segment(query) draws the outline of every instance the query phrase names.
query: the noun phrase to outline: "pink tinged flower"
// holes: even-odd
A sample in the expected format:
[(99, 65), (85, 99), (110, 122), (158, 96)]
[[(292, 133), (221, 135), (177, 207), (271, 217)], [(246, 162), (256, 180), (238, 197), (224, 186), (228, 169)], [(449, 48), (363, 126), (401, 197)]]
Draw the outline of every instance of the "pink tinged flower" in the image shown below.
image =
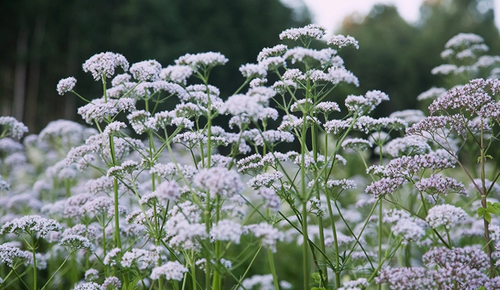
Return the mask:
[(219, 65), (223, 65), (229, 60), (225, 56), (220, 53), (216, 52), (208, 52), (204, 53), (192, 54), (187, 54), (179, 58), (175, 61), (176, 65), (185, 65), (190, 67), (195, 71), (201, 68), (206, 68), (213, 67)]
[(276, 252), (276, 245), (277, 241), (282, 241), (284, 238), (284, 233), (280, 232), (279, 230), (275, 228), (271, 225), (266, 223), (261, 223), (259, 224), (255, 224), (244, 227), (245, 231), (251, 232), (258, 238), (262, 238), (262, 244), (266, 247), (270, 249), (274, 252)]
[(28, 127), (26, 126), (21, 122), (17, 121), (14, 117), (6, 116), (0, 116), (0, 125), (2, 125), (7, 129), (8, 135), (6, 136), (11, 136), (15, 139), (20, 139), (24, 134), (28, 132)]
[(119, 66), (125, 71), (129, 69), (129, 64), (123, 55), (115, 53), (109, 52), (104, 53), (96, 54), (84, 62), (83, 67), (84, 72), (91, 72), (95, 80), (99, 80), (105, 77), (112, 77), (115, 73), (115, 68)]
[(240, 66), (240, 68), (239, 69), (244, 78), (265, 78), (267, 75), (267, 70), (263, 67), (258, 64), (247, 64)]
[(79, 249), (83, 249), (87, 250), (92, 251), (94, 250), (94, 246), (90, 241), (88, 238), (78, 235), (68, 235), (64, 237), (63, 237), (59, 243), (61, 245), (69, 248), (73, 251), (75, 251)]
[(90, 103), (78, 109), (78, 113), (88, 124), (92, 124), (94, 122), (100, 122), (104, 121), (107, 117), (113, 117), (122, 111), (128, 111), (130, 112), (135, 110), (135, 100), (130, 98), (121, 98), (117, 100), (109, 98), (107, 102), (102, 99), (95, 99)]
[(179, 199), (181, 194), (180, 192), (179, 185), (174, 181), (165, 181), (158, 185), (156, 189), (153, 193), (159, 200), (164, 201), (175, 201)]
[(55, 231), (60, 231), (61, 227), (59, 223), (53, 219), (49, 219), (36, 215), (28, 215), (13, 220), (4, 224), (0, 231), (2, 235), (9, 233), (13, 233), (19, 236), (25, 233), (29, 235), (37, 235), (40, 237), (45, 238), (50, 232)]
[(270, 48), (263, 48), (261, 52), (258, 54), (257, 59), (257, 60), (259, 63), (265, 59), (270, 57), (281, 56), (287, 51), (287, 46), (282, 44), (280, 44)]
[(417, 100), (422, 101), (420, 100), (432, 99), (430, 100), (436, 99), (444, 95), (447, 91), (445, 88), (440, 88), (432, 87), (432, 88), (424, 92), (417, 96)]
[(222, 197), (231, 197), (235, 195), (240, 194), (243, 190), (243, 184), (241, 180), (240, 176), (237, 172), (224, 168), (218, 167), (214, 167), (209, 169), (202, 169), (198, 172), (194, 178), (194, 184), (203, 189), (208, 191), (211, 197), (218, 195)]
[(484, 39), (480, 36), (475, 34), (469, 33), (460, 33), (449, 39), (445, 45), (445, 48), (450, 49), (459, 49), (464, 47), (468, 47), (475, 44), (479, 44), (484, 42)]
[(357, 40), (354, 37), (350, 36), (339, 35), (335, 35), (333, 36), (327, 40), (327, 44), (336, 46), (340, 48), (347, 46), (352, 46), (357, 49), (359, 49), (359, 45)]
[(162, 276), (167, 280), (175, 280), (180, 281), (184, 278), (184, 273), (188, 272), (188, 269), (181, 264), (177, 261), (171, 262), (173, 261), (168, 261), (168, 262), (161, 266), (154, 268), (150, 276), (152, 280), (157, 280), (161, 278)]
[(62, 96), (63, 95), (68, 92), (72, 91), (77, 82), (77, 80), (73, 77), (67, 77), (69, 78), (62, 79), (58, 82), (57, 86), (57, 90), (58, 94)]
[(125, 74), (119, 74), (114, 77), (111, 83), (113, 87), (115, 87), (125, 83), (127, 83), (130, 81), (131, 77), (132, 76), (127, 73), (123, 73)]
[(122, 256), (121, 265), (125, 268), (137, 267), (139, 270), (143, 270), (154, 267), (158, 261), (159, 255), (157, 251), (152, 251), (141, 249), (133, 248), (132, 250), (125, 252)]
[(122, 284), (121, 283), (121, 282), (117, 277), (113, 276), (109, 277), (107, 277), (104, 281), (102, 285), (102, 289), (104, 290), (113, 289), (121, 289)]
[(294, 28), (288, 29), (282, 32), (281, 32), (279, 36), (281, 40), (288, 39), (293, 40), (297, 40), (301, 38), (305, 40), (312, 39), (316, 39), (318, 40), (322, 38), (325, 34), (326, 28), (323, 27), (318, 25), (313, 24), (309, 24), (309, 25), (299, 28)]
[(134, 63), (130, 68), (130, 72), (134, 77), (137, 80), (145, 82), (148, 81), (155, 81), (159, 79), (159, 74), (161, 70), (161, 64), (155, 60), (145, 60), (147, 61), (143, 61), (136, 63)]
[(395, 191), (401, 186), (407, 183), (408, 182), (404, 179), (400, 177), (395, 177), (397, 178), (384, 178), (374, 182), (366, 188), (366, 193), (371, 194), (376, 198), (382, 197), (383, 196), (387, 194), (391, 194)]
[(447, 194), (452, 192), (464, 195), (467, 195), (466, 189), (464, 185), (460, 182), (455, 179), (448, 177), (444, 177), (440, 174), (431, 175), (429, 178), (423, 178), (419, 181), (415, 183), (415, 187), (420, 191), (424, 191), (433, 194), (437, 193), (446, 196)]
[(72, 289), (75, 290), (102, 290), (103, 288), (98, 283), (94, 282), (84, 282), (86, 283), (79, 284), (74, 288)]
[(230, 220), (225, 219), (219, 221), (214, 225), (210, 231), (210, 236), (213, 241), (229, 241), (236, 244), (239, 244), (241, 236), (243, 232), (241, 224)]
[(257, 194), (261, 196), (264, 199), (265, 203), (265, 207), (273, 212), (277, 212), (280, 210), (281, 202), (281, 201), (275, 190), (272, 188), (265, 187), (261, 187), (257, 190)]
[(429, 209), (428, 214), (426, 218), (426, 222), (433, 228), (437, 228), (441, 226), (444, 226), (446, 230), (450, 230), (453, 227), (457, 226), (460, 222), (465, 220), (468, 215), (462, 208), (457, 207), (447, 204), (439, 205), (433, 207), (433, 208)]
[(159, 75), (161, 80), (171, 81), (177, 83), (184, 84), (184, 86), (187, 82), (187, 80), (194, 72), (194, 71), (191, 67), (184, 65), (171, 65), (161, 70)]

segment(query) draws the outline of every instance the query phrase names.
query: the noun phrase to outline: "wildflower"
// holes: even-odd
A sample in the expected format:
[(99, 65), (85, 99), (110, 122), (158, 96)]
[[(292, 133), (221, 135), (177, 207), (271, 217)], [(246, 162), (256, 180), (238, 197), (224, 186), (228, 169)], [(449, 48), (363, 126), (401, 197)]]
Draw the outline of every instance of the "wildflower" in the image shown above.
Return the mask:
[(292, 64), (298, 62), (302, 62), (306, 63), (310, 60), (315, 60), (322, 64), (326, 64), (330, 62), (333, 56), (335, 55), (336, 51), (330, 48), (320, 50), (310, 49), (302, 47), (294, 47), (296, 48), (289, 49), (283, 56), (284, 59), (290, 59)]
[(256, 78), (249, 82), (249, 87), (252, 88), (263, 86), (267, 83), (268, 80), (265, 78)]
[(114, 266), (118, 263), (116, 263), (116, 259), (121, 251), (121, 249), (119, 248), (115, 248), (107, 252), (102, 264), (110, 266)]
[(334, 135), (338, 135), (351, 126), (351, 121), (349, 120), (337, 120), (336, 119), (325, 122), (324, 127), (326, 132), (329, 133), (333, 133)]
[(332, 67), (328, 69), (328, 77), (330, 82), (334, 85), (341, 83), (353, 84), (358, 87), (359, 85), (359, 81), (357, 77), (351, 72), (345, 69), (346, 68), (340, 68)]
[(431, 100), (436, 99), (440, 97), (445, 94), (447, 90), (443, 88), (439, 88), (433, 87), (432, 88), (424, 92), (417, 96), (417, 100), (422, 101), (420, 100), (433, 99)]
[(32, 257), (32, 253), (31, 253), (27, 251), (23, 251), (18, 248), (7, 243), (5, 244), (1, 244), (0, 247), (0, 262), (10, 267), (13, 267), (15, 259), (19, 259), (24, 262), (25, 262), (29, 261)]
[(420, 241), (425, 234), (425, 229), (424, 231), (425, 224), (420, 220), (414, 217), (410, 217), (408, 213), (401, 210), (395, 210), (395, 209), (385, 213), (383, 220), (385, 223), (389, 223), (394, 225), (390, 228), (394, 234), (402, 236), (403, 241), (401, 242), (405, 245), (411, 242), (416, 242)]
[(125, 74), (119, 74), (114, 77), (111, 83), (113, 87), (119, 86), (121, 84), (127, 83), (130, 81), (131, 77), (132, 76), (127, 73), (123, 73)]
[(161, 70), (161, 64), (155, 60), (146, 60), (148, 61), (143, 61), (133, 64), (130, 68), (130, 72), (134, 77), (135, 79), (143, 82), (150, 81), (155, 81), (159, 78), (159, 74)]
[(62, 79), (58, 82), (57, 86), (57, 90), (58, 94), (62, 96), (63, 95), (68, 92), (72, 91), (77, 81), (74, 77), (67, 77), (69, 78)]
[(167, 235), (166, 239), (171, 247), (177, 248), (181, 248), (185, 250), (198, 250), (202, 247), (197, 240), (207, 237), (207, 234), (205, 225), (199, 223), (201, 215), (201, 211), (195, 205), (190, 202), (183, 202), (185, 203), (175, 205), (168, 213), (170, 217), (165, 224), (165, 231)]
[(110, 276), (112, 277), (107, 277), (104, 281), (102, 285), (102, 289), (104, 290), (108, 290), (108, 287), (113, 287), (110, 289), (121, 289), (122, 284), (118, 278), (114, 276)]
[(427, 143), (427, 139), (423, 137), (419, 136), (410, 136), (412, 135), (401, 138), (397, 138), (388, 142), (384, 147), (384, 151), (388, 154), (393, 157), (409, 156), (413, 155), (430, 153), (431, 149), (430, 145)]
[(425, 191), (431, 194), (441, 194), (445, 196), (450, 192), (455, 192), (463, 195), (467, 195), (465, 187), (463, 184), (455, 179), (448, 177), (444, 177), (440, 174), (434, 174), (427, 178), (423, 178), (419, 181), (415, 183), (415, 187), (420, 191)]
[(352, 46), (357, 49), (359, 49), (359, 45), (357, 40), (353, 37), (351, 36), (337, 35), (333, 35), (328, 41), (327, 39), (327, 44), (330, 45), (334, 45), (338, 47), (339, 49), (346, 46)]
[(278, 212), (280, 208), (281, 204), (281, 201), (275, 190), (272, 188), (265, 187), (261, 187), (257, 190), (257, 194), (261, 196), (264, 199), (265, 203), (265, 207), (273, 212)]
[(161, 80), (171, 81), (177, 83), (184, 84), (184, 86), (187, 82), (187, 80), (194, 72), (194, 71), (190, 66), (182, 65), (171, 65), (164, 68), (161, 70), (159, 75)]
[(123, 55), (109, 52), (104, 53), (96, 54), (84, 62), (83, 67), (84, 72), (91, 72), (95, 80), (103, 79), (101, 78), (105, 77), (109, 77), (113, 76), (115, 72), (115, 68), (119, 66), (124, 70), (128, 70), (129, 64)]
[(171, 262), (173, 261), (168, 261), (167, 263), (161, 266), (157, 267), (154, 268), (151, 274), (151, 279), (156, 280), (160, 279), (161, 276), (165, 276), (166, 281), (167, 280), (175, 280), (180, 281), (183, 279), (184, 273), (188, 272), (188, 269), (181, 264), (177, 261)]
[(369, 284), (366, 278), (359, 278), (359, 279), (351, 281), (348, 281), (343, 283), (343, 287), (338, 288), (338, 290), (359, 290), (364, 289), (369, 286)]
[(357, 184), (353, 180), (343, 179), (339, 180), (335, 180), (329, 179), (326, 184), (327, 188), (340, 187), (344, 190), (355, 189), (357, 188)]
[(174, 201), (178, 200), (180, 196), (179, 185), (174, 181), (164, 181), (158, 185), (156, 189), (153, 193), (159, 200), (164, 201)]
[(155, 266), (158, 260), (159, 256), (158, 252), (155, 250), (152, 251), (141, 249), (134, 248), (130, 251), (128, 251), (123, 254), (121, 264), (125, 268), (130, 268), (134, 266), (140, 270), (144, 270), (148, 268), (151, 268)]
[(384, 267), (380, 272), (379, 276), (375, 278), (376, 284), (388, 283), (390, 289), (397, 290), (405, 290), (409, 289), (418, 290), (439, 289), (435, 280), (428, 272), (424, 267), (413, 267), (409, 268), (405, 267), (400, 268)]
[(241, 225), (239, 223), (229, 220), (225, 219), (219, 221), (214, 225), (210, 231), (210, 234), (212, 241), (229, 241), (236, 244), (239, 244), (240, 238), (243, 232)]
[(276, 171), (272, 173), (264, 173), (260, 174), (253, 178), (248, 181), (247, 185), (255, 189), (257, 189), (261, 187), (269, 187), (275, 182), (282, 178), (284, 174), (278, 171)]
[(199, 187), (207, 191), (213, 199), (217, 195), (218, 195), (224, 198), (239, 194), (243, 191), (243, 183), (241, 182), (240, 175), (234, 171), (219, 167), (215, 167), (208, 169), (202, 169), (198, 172), (194, 178), (194, 183)]
[(284, 58), (282, 57), (277, 56), (275, 57), (270, 57), (262, 60), (259, 64), (261, 67), (268, 71), (275, 71), (281, 67), (286, 67), (286, 63)]
[(366, 114), (374, 110), (376, 106), (380, 104), (383, 101), (389, 100), (389, 97), (384, 93), (380, 91), (374, 90), (376, 91), (370, 91), (365, 94), (365, 96), (357, 96), (349, 95), (345, 100), (345, 104), (349, 111), (354, 113), (361, 114)]
[(210, 68), (219, 65), (223, 65), (229, 60), (225, 56), (220, 53), (216, 52), (205, 52), (207, 53), (191, 54), (187, 54), (179, 58), (175, 61), (176, 65), (187, 65), (195, 71), (201, 68), (205, 69), (206, 68)]
[(468, 216), (466, 212), (461, 208), (457, 207), (447, 204), (437, 205), (428, 210), (428, 214), (426, 218), (426, 222), (433, 228), (437, 228), (440, 226), (444, 226), (446, 230), (449, 230), (457, 225)]
[(96, 179), (92, 179), (87, 181), (85, 185), (86, 190), (96, 195), (100, 193), (104, 193), (109, 192), (113, 189), (113, 178), (107, 176), (103, 176)]
[(480, 36), (475, 34), (469, 33), (460, 33), (448, 40), (446, 44), (445, 43), (445, 48), (450, 49), (450, 48), (455, 49), (463, 47), (467, 47), (472, 45), (475, 44), (483, 43), (484, 39)]
[(28, 127), (27, 127), (21, 122), (17, 121), (14, 117), (4, 116), (0, 116), (0, 125), (4, 125), (4, 131), (6, 131), (10, 134), (3, 136), (11, 136), (16, 139), (20, 139), (24, 134), (28, 132)]
[(306, 26), (301, 28), (295, 28), (284, 30), (286, 31), (281, 32), (279, 36), (281, 40), (288, 39), (293, 40), (297, 40), (302, 37), (303, 39), (307, 40), (312, 39), (316, 39), (318, 40), (322, 38), (325, 34), (326, 28), (323, 27), (318, 25), (312, 24), (310, 24)]
[(284, 238), (284, 234), (275, 228), (271, 225), (263, 222), (264, 223), (250, 225), (244, 227), (244, 230), (252, 232), (257, 238), (262, 238), (262, 244), (273, 252), (276, 252), (276, 245), (277, 241), (282, 241)]
[(344, 150), (348, 148), (350, 148), (356, 150), (367, 150), (367, 149), (372, 147), (373, 146), (371, 142), (367, 140), (360, 138), (348, 138), (343, 141), (341, 145)]
[(270, 48), (263, 48), (261, 52), (258, 54), (257, 59), (257, 60), (259, 63), (266, 59), (270, 57), (282, 56), (287, 50), (288, 47), (286, 45), (280, 44)]
[(267, 75), (267, 70), (258, 64), (247, 64), (240, 66), (240, 68), (239, 69), (244, 78), (256, 78), (254, 77), (261, 78), (265, 78)]
[(314, 112), (319, 113), (327, 114), (331, 113), (335, 111), (339, 112), (341, 111), (339, 105), (335, 102), (330, 101), (327, 101), (323, 102), (317, 103), (313, 110)]
[(157, 174), (162, 177), (165, 178), (171, 178), (177, 173), (177, 169), (174, 163), (169, 163), (165, 164), (157, 163), (150, 169), (149, 173), (152, 174)]
[(45, 238), (52, 231), (61, 231), (61, 226), (57, 221), (50, 219), (44, 218), (40, 216), (36, 215), (28, 215), (13, 220), (4, 224), (0, 231), (0, 235), (1, 234), (13, 233), (19, 236), (24, 233), (32, 236), (36, 234), (40, 237)]
[(259, 114), (263, 110), (265, 105), (267, 105), (267, 102), (263, 102), (257, 98), (241, 94), (237, 94), (239, 95), (234, 95), (229, 97), (228, 99), (221, 108), (221, 113), (232, 114), (230, 115), (238, 116), (240, 115), (247, 116), (251, 119), (258, 120)]
[(398, 178), (384, 178), (374, 182), (366, 188), (366, 193), (371, 194), (376, 198), (378, 198), (387, 194), (391, 194), (401, 186), (407, 183), (407, 181), (400, 177), (396, 177)]
[(63, 237), (60, 243), (63, 246), (69, 247), (72, 251), (76, 251), (78, 249), (86, 249), (92, 251), (93, 251), (94, 247), (94, 245), (85, 237), (78, 235), (68, 235), (64, 237)]
[(99, 273), (97, 269), (91, 268), (86, 271), (84, 276), (86, 281), (88, 282), (93, 281), (98, 279), (98, 275)]
[(79, 284), (72, 290), (102, 290), (102, 286), (95, 282), (86, 282), (84, 283)]
[(135, 110), (135, 100), (128, 98), (121, 98), (117, 100), (113, 99), (106, 100), (107, 102), (103, 99), (96, 99), (84, 106), (78, 109), (78, 113), (88, 124), (92, 124), (94, 122), (100, 122), (104, 121), (107, 117), (113, 117), (121, 111), (130, 111), (130, 112)]

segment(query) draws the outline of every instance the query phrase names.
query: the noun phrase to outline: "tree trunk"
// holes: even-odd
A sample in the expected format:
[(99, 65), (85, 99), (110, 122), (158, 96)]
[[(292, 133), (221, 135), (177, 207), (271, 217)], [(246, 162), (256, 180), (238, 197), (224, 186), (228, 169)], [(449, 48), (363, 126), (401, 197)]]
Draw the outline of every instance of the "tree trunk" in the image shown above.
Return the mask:
[(27, 27), (23, 25), (20, 29), (17, 43), (16, 64), (15, 68), (14, 91), (14, 96), (12, 114), (17, 120), (22, 121), (24, 113), (25, 98), (27, 71), (27, 58), (28, 44), (29, 32)]
[(46, 11), (38, 13), (35, 23), (33, 34), (33, 44), (31, 47), (31, 56), (29, 68), (29, 75), (26, 100), (26, 110), (25, 123), (32, 132), (36, 132), (41, 129), (39, 126), (43, 126), (38, 119), (38, 104), (39, 84), (41, 68), (41, 55), (42, 45), (45, 33), (46, 25)]

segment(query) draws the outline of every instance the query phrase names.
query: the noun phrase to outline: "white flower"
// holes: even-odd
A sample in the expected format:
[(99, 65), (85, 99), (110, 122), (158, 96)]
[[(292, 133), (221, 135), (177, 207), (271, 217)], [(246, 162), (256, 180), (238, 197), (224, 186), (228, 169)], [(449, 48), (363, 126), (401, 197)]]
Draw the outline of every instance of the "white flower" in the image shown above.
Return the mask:
[(109, 52), (97, 54), (85, 61), (83, 65), (83, 70), (86, 72), (91, 72), (95, 80), (99, 80), (104, 77), (110, 77), (114, 75), (116, 67), (121, 66), (123, 70), (127, 70), (129, 66), (128, 62), (123, 55), (115, 53)]
[(183, 84), (186, 84), (187, 80), (194, 72), (194, 71), (191, 67), (184, 65), (170, 65), (160, 71), (160, 78), (167, 81), (170, 81)]
[(213, 241), (229, 241), (239, 245), (240, 237), (243, 232), (241, 225), (238, 223), (230, 220), (224, 219), (226, 220), (221, 220), (214, 225), (210, 231), (210, 235)]
[(6, 116), (0, 116), (0, 125), (2, 125), (6, 128), (8, 133), (7, 136), (11, 136), (16, 139), (20, 139), (24, 134), (28, 132), (28, 127), (27, 127), (21, 122), (17, 121), (14, 117)]
[(434, 208), (429, 209), (428, 214), (426, 218), (426, 222), (433, 228), (436, 228), (440, 226), (444, 226), (448, 230), (457, 225), (467, 217), (468, 215), (462, 208), (456, 207), (452, 205), (446, 204), (439, 205), (432, 207)]
[(154, 268), (152, 272), (150, 277), (154, 280), (158, 280), (161, 276), (165, 276), (166, 281), (167, 280), (175, 280), (180, 281), (183, 279), (184, 273), (188, 272), (188, 269), (181, 264), (177, 261), (172, 262), (170, 261), (166, 263), (166, 264), (159, 267)]
[(304, 38), (321, 39), (325, 34), (326, 28), (323, 27), (318, 25), (312, 24), (310, 24), (306, 26), (301, 28), (294, 28), (288, 29), (282, 32), (281, 32), (279, 36), (281, 40), (288, 39), (293, 40), (297, 40), (302, 37)]
[(57, 87), (57, 91), (59, 95), (63, 95), (67, 92), (72, 91), (77, 81), (74, 77), (67, 77), (69, 78), (62, 79), (58, 82)]
[(211, 197), (213, 198), (218, 195), (224, 198), (227, 197), (231, 197), (237, 194), (240, 194), (243, 190), (243, 184), (240, 176), (237, 172), (224, 168), (218, 167), (214, 167), (209, 169), (202, 169), (198, 172), (194, 178), (194, 184), (203, 189), (208, 191)]
[(189, 54), (189, 53), (179, 58), (175, 61), (176, 65), (186, 65), (190, 67), (194, 70), (204, 67), (212, 67), (218, 65), (223, 65), (229, 60), (225, 56), (220, 53), (216, 52), (205, 52), (207, 53)]
[(134, 77), (137, 80), (145, 82), (148, 81), (156, 81), (159, 77), (159, 76), (161, 69), (161, 64), (155, 60), (145, 60), (147, 61), (143, 61), (133, 64), (130, 68), (130, 72)]

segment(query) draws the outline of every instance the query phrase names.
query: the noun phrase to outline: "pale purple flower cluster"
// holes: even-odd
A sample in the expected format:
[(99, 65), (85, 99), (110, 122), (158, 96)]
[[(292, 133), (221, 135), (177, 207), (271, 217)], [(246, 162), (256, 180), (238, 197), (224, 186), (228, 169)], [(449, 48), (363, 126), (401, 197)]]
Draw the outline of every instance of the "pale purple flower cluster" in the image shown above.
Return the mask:
[(223, 65), (229, 60), (225, 56), (220, 53), (216, 52), (205, 52), (207, 53), (189, 54), (189, 53), (179, 58), (175, 61), (176, 65), (185, 65), (191, 67), (195, 71), (201, 68), (207, 68), (219, 65)]
[(77, 82), (77, 80), (73, 77), (67, 77), (69, 78), (62, 79), (58, 82), (57, 86), (57, 90), (58, 94), (62, 96), (63, 95), (68, 92), (72, 91)]
[(326, 29), (323, 27), (318, 25), (312, 24), (310, 24), (306, 26), (301, 28), (294, 28), (288, 29), (279, 34), (280, 39), (284, 39), (297, 40), (301, 38), (308, 39), (321, 39), (325, 34)]
[(146, 60), (148, 61), (143, 61), (133, 64), (130, 68), (130, 72), (136, 80), (143, 82), (151, 81), (155, 81), (159, 79), (159, 75), (161, 70), (161, 64), (155, 60)]
[(91, 72), (95, 80), (99, 80), (103, 78), (107, 78), (112, 77), (115, 73), (115, 68), (120, 66), (124, 71), (128, 70), (129, 66), (128, 62), (124, 56), (120, 54), (109, 52), (97, 54), (85, 61), (83, 65), (83, 70), (86, 72)]
[(328, 39), (327, 44), (336, 46), (340, 48), (347, 46), (352, 46), (357, 49), (359, 49), (359, 44), (357, 40), (354, 37), (350, 36), (339, 35), (335, 35)]
[(0, 125), (4, 126), (4, 130), (6, 129), (10, 136), (11, 136), (16, 139), (20, 139), (24, 134), (28, 132), (28, 127), (23, 124), (23, 123), (18, 121), (13, 117), (4, 116), (0, 116)]

